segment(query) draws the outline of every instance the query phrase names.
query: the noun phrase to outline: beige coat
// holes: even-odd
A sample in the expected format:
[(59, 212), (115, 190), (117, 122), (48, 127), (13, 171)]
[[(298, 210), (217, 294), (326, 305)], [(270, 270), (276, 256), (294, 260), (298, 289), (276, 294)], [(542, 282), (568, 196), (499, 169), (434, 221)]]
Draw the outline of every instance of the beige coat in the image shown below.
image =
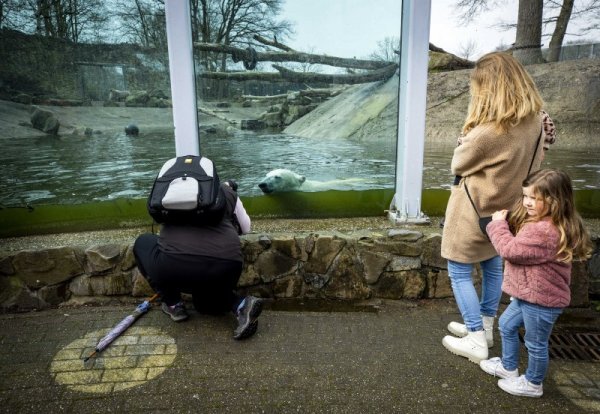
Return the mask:
[[(486, 260), (498, 254), (488, 239), (479, 229), (477, 215), (466, 194), (464, 186), (466, 181), (471, 196), (481, 216), (489, 216), (499, 209), (511, 209), (522, 193), (522, 182), (526, 177), (536, 143), (540, 136), (542, 124), (541, 116), (535, 115), (523, 120), (519, 125), (512, 127), (505, 133), (498, 133), (491, 124), (484, 124), (476, 127), (463, 137), (462, 144), (454, 150), (451, 166), (452, 173), (463, 177), (459, 184), (452, 187), (445, 215), (441, 252), (442, 257), (461, 263), (474, 263)], [(541, 162), (542, 143), (537, 149), (532, 171), (539, 169)]]

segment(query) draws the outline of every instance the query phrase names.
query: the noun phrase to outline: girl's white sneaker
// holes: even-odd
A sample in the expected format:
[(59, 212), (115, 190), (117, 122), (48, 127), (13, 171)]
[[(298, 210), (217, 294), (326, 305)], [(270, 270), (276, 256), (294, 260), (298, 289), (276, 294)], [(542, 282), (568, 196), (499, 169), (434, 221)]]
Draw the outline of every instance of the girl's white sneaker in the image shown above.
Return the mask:
[(518, 396), (522, 396), (540, 398), (543, 394), (543, 385), (541, 384), (537, 385), (530, 382), (526, 379), (525, 375), (521, 375), (521, 376), (513, 378), (507, 378), (498, 380), (498, 385), (501, 389), (510, 394)]

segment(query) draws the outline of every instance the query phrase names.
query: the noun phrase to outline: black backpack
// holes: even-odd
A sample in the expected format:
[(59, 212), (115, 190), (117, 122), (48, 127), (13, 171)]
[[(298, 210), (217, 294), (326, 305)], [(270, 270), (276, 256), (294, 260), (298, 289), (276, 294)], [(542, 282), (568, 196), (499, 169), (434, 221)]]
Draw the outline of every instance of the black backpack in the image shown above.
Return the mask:
[(190, 155), (169, 159), (163, 166), (155, 180), (147, 204), (148, 212), (157, 223), (192, 225), (198, 226), (216, 224), (221, 221), (226, 209), (225, 195), (220, 183), (216, 169), (212, 161), (205, 157)]

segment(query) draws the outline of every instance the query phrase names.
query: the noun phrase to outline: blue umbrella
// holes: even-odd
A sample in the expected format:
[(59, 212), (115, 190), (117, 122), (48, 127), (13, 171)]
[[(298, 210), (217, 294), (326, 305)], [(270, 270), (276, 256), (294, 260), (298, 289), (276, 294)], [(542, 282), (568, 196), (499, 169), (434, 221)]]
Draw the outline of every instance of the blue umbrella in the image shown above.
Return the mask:
[(159, 296), (156, 294), (138, 305), (134, 311), (120, 322), (107, 334), (98, 342), (94, 350), (88, 357), (84, 358), (84, 362), (86, 362), (91, 358), (105, 349), (120, 335), (141, 316), (149, 310), (153, 301)]

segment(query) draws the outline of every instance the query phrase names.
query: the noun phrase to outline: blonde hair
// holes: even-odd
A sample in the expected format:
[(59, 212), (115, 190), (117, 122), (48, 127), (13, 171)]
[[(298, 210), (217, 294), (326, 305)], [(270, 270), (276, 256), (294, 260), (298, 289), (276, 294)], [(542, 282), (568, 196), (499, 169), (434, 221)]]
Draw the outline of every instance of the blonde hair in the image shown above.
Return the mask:
[[(581, 218), (575, 208), (571, 180), (565, 172), (555, 169), (542, 169), (531, 174), (523, 181), (522, 186), (531, 188), (536, 197), (543, 199), (545, 215), (550, 217), (553, 223), (558, 229), (560, 235), (557, 259), (563, 262), (569, 262), (576, 258), (586, 259), (590, 257), (593, 250), (592, 242), (589, 234), (584, 226)], [(542, 218), (528, 216), (526, 209), (520, 200), (515, 206), (509, 218), (509, 224), (515, 234), (527, 223), (538, 220)]]
[(462, 131), (466, 135), (470, 130), (483, 123), (493, 123), (498, 131), (506, 131), (508, 127), (517, 125), (525, 118), (540, 111), (543, 105), (543, 101), (533, 80), (521, 64), (511, 55), (501, 52), (492, 52), (481, 57), (476, 63), (471, 75), (470, 93), (471, 97), (466, 118)]

